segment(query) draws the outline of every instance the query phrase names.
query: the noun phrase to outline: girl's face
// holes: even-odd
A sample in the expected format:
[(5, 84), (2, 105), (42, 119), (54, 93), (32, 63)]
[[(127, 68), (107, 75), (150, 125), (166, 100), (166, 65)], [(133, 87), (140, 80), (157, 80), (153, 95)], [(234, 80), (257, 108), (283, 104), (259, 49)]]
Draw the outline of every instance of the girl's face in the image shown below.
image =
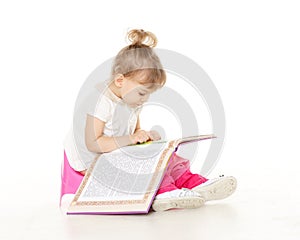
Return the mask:
[(121, 97), (125, 103), (129, 105), (131, 107), (137, 107), (141, 105), (148, 100), (148, 99), (150, 95), (153, 91), (149, 89), (145, 86), (135, 81), (130, 80), (126, 78), (125, 77), (123, 84), (121, 88)]

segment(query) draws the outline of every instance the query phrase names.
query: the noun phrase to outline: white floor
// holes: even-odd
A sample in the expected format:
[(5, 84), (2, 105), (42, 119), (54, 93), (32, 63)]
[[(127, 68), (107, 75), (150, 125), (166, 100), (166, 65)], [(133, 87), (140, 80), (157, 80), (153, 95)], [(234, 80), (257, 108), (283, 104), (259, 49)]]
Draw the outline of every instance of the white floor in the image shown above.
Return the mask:
[[(198, 209), (192, 210), (172, 210), (160, 213), (152, 212), (147, 215), (115, 216), (89, 216), (85, 215), (67, 216), (60, 211), (57, 204), (57, 196), (47, 194), (47, 189), (41, 189), (41, 193), (46, 194), (39, 197), (33, 194), (32, 188), (19, 189), (22, 194), (19, 199), (6, 199), (5, 204), (1, 204), (1, 239), (97, 239), (164, 239), (168, 238), (177, 239), (226, 239), (230, 240), (263, 239), (300, 239), (300, 195), (299, 191), (300, 187), (296, 169), (290, 169), (288, 174), (277, 170), (276, 165), (267, 169), (262, 166), (260, 170), (246, 168), (238, 171), (232, 169), (238, 179), (238, 188), (234, 195), (225, 200), (211, 202)], [(230, 165), (228, 160), (227, 165), (220, 163), (211, 175), (223, 172), (229, 172)], [(59, 189), (53, 185), (49, 184), (48, 192)], [(13, 191), (11, 196), (18, 196)]]

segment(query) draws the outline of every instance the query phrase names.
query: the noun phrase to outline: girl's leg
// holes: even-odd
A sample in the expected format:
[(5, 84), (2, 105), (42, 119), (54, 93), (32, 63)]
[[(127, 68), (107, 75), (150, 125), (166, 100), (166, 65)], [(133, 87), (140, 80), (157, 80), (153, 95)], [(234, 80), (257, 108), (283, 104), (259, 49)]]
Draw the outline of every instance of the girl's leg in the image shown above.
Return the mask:
[(182, 188), (186, 188), (191, 189), (209, 180), (199, 174), (195, 174), (191, 173), (190, 168), (190, 161), (179, 156), (175, 153), (173, 155), (173, 160), (170, 166), (169, 173), (170, 171), (170, 176), (174, 179), (176, 187), (180, 189)]
[(157, 192), (157, 195), (162, 193), (167, 192), (178, 189), (175, 184), (175, 182), (172, 176), (171, 176), (173, 157), (171, 157), (169, 164), (165, 173), (163, 179)]
[(195, 174), (191, 173), (189, 169), (185, 171), (182, 176), (178, 178), (175, 182), (175, 185), (179, 188), (186, 188), (190, 189), (194, 188), (194, 187), (206, 182), (208, 179), (198, 174)]
[(204, 199), (196, 192), (186, 189), (180, 189), (175, 185), (175, 181), (171, 175), (171, 173), (174, 167), (174, 162), (173, 164), (174, 157), (174, 153), (170, 160), (169, 165), (166, 171), (163, 179), (159, 189), (158, 189), (156, 197), (153, 202), (152, 207), (153, 211), (163, 211), (174, 208), (196, 208), (201, 207), (204, 203)]
[(157, 194), (161, 194), (165, 192), (167, 192), (178, 189), (175, 184), (174, 180), (173, 179), (168, 172), (166, 172), (159, 188), (157, 192)]
[(231, 195), (236, 190), (237, 183), (235, 178), (230, 176), (228, 177), (222, 177), (209, 180), (202, 176), (198, 174), (194, 174), (190, 172), (190, 165), (189, 161), (179, 156), (174, 154), (174, 158), (169, 170), (170, 172), (170, 176), (174, 179), (176, 187), (181, 188), (187, 188), (192, 190), (198, 193), (207, 201), (212, 200), (223, 199)]

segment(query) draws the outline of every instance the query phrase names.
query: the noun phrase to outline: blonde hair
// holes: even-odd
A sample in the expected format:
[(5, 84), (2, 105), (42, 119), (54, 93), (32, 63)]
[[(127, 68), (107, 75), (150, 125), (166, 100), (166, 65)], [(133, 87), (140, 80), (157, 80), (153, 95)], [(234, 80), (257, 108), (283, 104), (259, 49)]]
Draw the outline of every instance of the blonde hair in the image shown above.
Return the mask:
[(127, 33), (127, 38), (131, 43), (131, 44), (121, 49), (115, 58), (113, 64), (111, 73), (111, 77), (113, 80), (116, 75), (121, 74), (130, 79), (131, 80), (136, 81), (144, 85), (148, 85), (149, 88), (160, 88), (165, 84), (166, 80), (166, 74), (158, 57), (153, 49), (157, 44), (157, 40), (156, 36), (152, 33), (141, 29), (133, 29)]

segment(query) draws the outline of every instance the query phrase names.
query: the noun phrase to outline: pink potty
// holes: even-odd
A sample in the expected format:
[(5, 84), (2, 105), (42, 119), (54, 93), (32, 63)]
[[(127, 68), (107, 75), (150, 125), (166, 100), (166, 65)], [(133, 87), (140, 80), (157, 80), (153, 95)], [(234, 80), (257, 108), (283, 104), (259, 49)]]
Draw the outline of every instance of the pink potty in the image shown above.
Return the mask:
[(64, 194), (75, 194), (78, 188), (81, 183), (84, 176), (80, 173), (74, 170), (70, 165), (66, 154), (64, 150), (64, 161), (62, 165), (61, 174), (61, 187), (60, 204), (61, 206), (61, 200)]

